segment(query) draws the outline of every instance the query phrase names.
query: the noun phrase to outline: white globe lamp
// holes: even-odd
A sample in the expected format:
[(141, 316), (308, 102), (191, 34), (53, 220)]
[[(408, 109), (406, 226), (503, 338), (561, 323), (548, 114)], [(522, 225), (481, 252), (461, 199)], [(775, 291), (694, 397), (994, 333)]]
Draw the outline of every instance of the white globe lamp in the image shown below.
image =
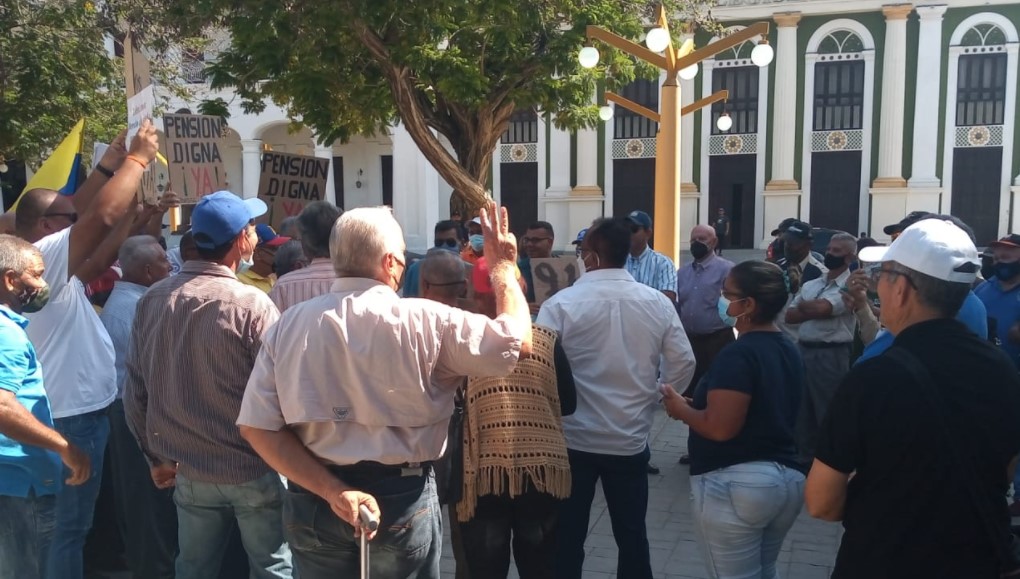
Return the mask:
[(724, 112), (717, 120), (717, 127), (721, 132), (725, 132), (729, 131), (732, 127), (733, 121), (731, 117), (728, 112)]
[(678, 74), (681, 79), (686, 80), (693, 80), (697, 75), (699, 71), (699, 67), (698, 63), (696, 63), (684, 68), (680, 70)]
[(580, 51), (578, 55), (578, 61), (583, 68), (589, 69), (594, 68), (598, 64), (600, 56), (599, 52), (595, 47), (589, 46), (585, 46)]
[(599, 109), (598, 113), (599, 117), (602, 121), (608, 121), (612, 119), (614, 115), (614, 110), (611, 106), (607, 105), (602, 105)]
[(658, 53), (663, 52), (668, 46), (670, 42), (670, 36), (667, 30), (661, 27), (657, 27), (648, 31), (646, 35), (645, 42), (649, 50)]
[(774, 50), (770, 45), (766, 39), (762, 39), (756, 47), (752, 50), (751, 59), (754, 64), (759, 67), (764, 67), (769, 65), (773, 61), (774, 55)]

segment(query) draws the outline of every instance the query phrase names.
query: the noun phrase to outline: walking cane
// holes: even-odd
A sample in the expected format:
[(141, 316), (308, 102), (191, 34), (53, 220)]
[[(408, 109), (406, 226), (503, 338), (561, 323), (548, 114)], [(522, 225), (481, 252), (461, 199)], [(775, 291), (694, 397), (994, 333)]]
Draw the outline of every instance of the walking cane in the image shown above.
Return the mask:
[(369, 547), (367, 537), (367, 533), (377, 531), (379, 522), (372, 514), (366, 505), (362, 504), (359, 508), (360, 540), (360, 557), (361, 579), (369, 579)]

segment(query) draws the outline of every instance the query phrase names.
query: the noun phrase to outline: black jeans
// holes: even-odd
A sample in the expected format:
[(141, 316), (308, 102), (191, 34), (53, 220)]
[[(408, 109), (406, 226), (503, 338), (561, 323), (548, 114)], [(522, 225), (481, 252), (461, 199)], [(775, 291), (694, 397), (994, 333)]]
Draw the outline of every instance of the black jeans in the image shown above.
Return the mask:
[(462, 557), (457, 560), (458, 576), (463, 565), (467, 570), (467, 577), (483, 579), (505, 579), (509, 572), (511, 549), (521, 579), (553, 579), (555, 575), (555, 555), (558, 511), (561, 501), (545, 493), (530, 489), (513, 499), (507, 495), (487, 495), (479, 498), (473, 519), (459, 523), (454, 516), (451, 520), (451, 528), (460, 527), (459, 538), (463, 548), (454, 550), (455, 555), (462, 551)]
[(601, 479), (615, 540), (619, 549), (617, 575), (618, 579), (652, 579), (649, 546), (645, 522), (648, 499), (648, 483), (647, 466), (651, 451), (646, 447), (642, 453), (630, 456), (621, 456), (589, 453), (568, 449), (572, 480), (572, 493), (561, 507), (557, 555), (557, 579), (581, 579), (585, 554), (584, 545), (588, 530), (590, 513), (597, 482)]
[(122, 400), (116, 400), (109, 409), (110, 429), (109, 452), (116, 502), (117, 517), (125, 545), (125, 552), (129, 568), (136, 578), (173, 579), (178, 540), (177, 513), (173, 498), (173, 489), (158, 489), (151, 480), (149, 465), (127, 425)]

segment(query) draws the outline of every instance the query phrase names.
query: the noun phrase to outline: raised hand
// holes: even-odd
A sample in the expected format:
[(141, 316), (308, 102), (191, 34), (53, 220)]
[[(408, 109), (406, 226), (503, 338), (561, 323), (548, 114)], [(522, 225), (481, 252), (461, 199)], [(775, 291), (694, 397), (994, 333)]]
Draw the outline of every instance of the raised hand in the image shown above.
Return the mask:
[(149, 119), (145, 119), (142, 123), (137, 133), (131, 143), (129, 154), (137, 156), (145, 160), (150, 163), (155, 159), (159, 147), (158, 136), (156, 128)]
[(115, 171), (120, 167), (128, 153), (126, 145), (126, 140), (127, 130), (125, 127), (110, 144), (101, 159), (99, 164), (107, 169), (111, 171)]
[(496, 202), (490, 200), (487, 207), (482, 208), (479, 215), (484, 239), (484, 254), (488, 265), (491, 271), (501, 264), (515, 265), (517, 260), (518, 252), (516, 237), (509, 231), (509, 221), (506, 207), (497, 207)]

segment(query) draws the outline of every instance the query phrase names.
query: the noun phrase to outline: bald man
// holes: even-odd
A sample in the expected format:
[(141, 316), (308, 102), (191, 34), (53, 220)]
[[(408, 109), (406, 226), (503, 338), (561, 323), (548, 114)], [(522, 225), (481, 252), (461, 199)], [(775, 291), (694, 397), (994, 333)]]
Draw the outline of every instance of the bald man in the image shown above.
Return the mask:
[(696, 225), (690, 233), (690, 252), (695, 261), (678, 270), (678, 303), (682, 323), (692, 346), (698, 364), (688, 390), (693, 390), (719, 351), (734, 340), (733, 329), (725, 324), (719, 315), (717, 306), (723, 283), (734, 263), (715, 255), (719, 241), (714, 228), (706, 225)]
[(442, 303), (452, 307), (462, 307), (462, 301), (467, 295), (466, 267), (464, 262), (454, 253), (441, 249), (434, 249), (430, 250), (421, 263), (421, 281), (422, 297)]

